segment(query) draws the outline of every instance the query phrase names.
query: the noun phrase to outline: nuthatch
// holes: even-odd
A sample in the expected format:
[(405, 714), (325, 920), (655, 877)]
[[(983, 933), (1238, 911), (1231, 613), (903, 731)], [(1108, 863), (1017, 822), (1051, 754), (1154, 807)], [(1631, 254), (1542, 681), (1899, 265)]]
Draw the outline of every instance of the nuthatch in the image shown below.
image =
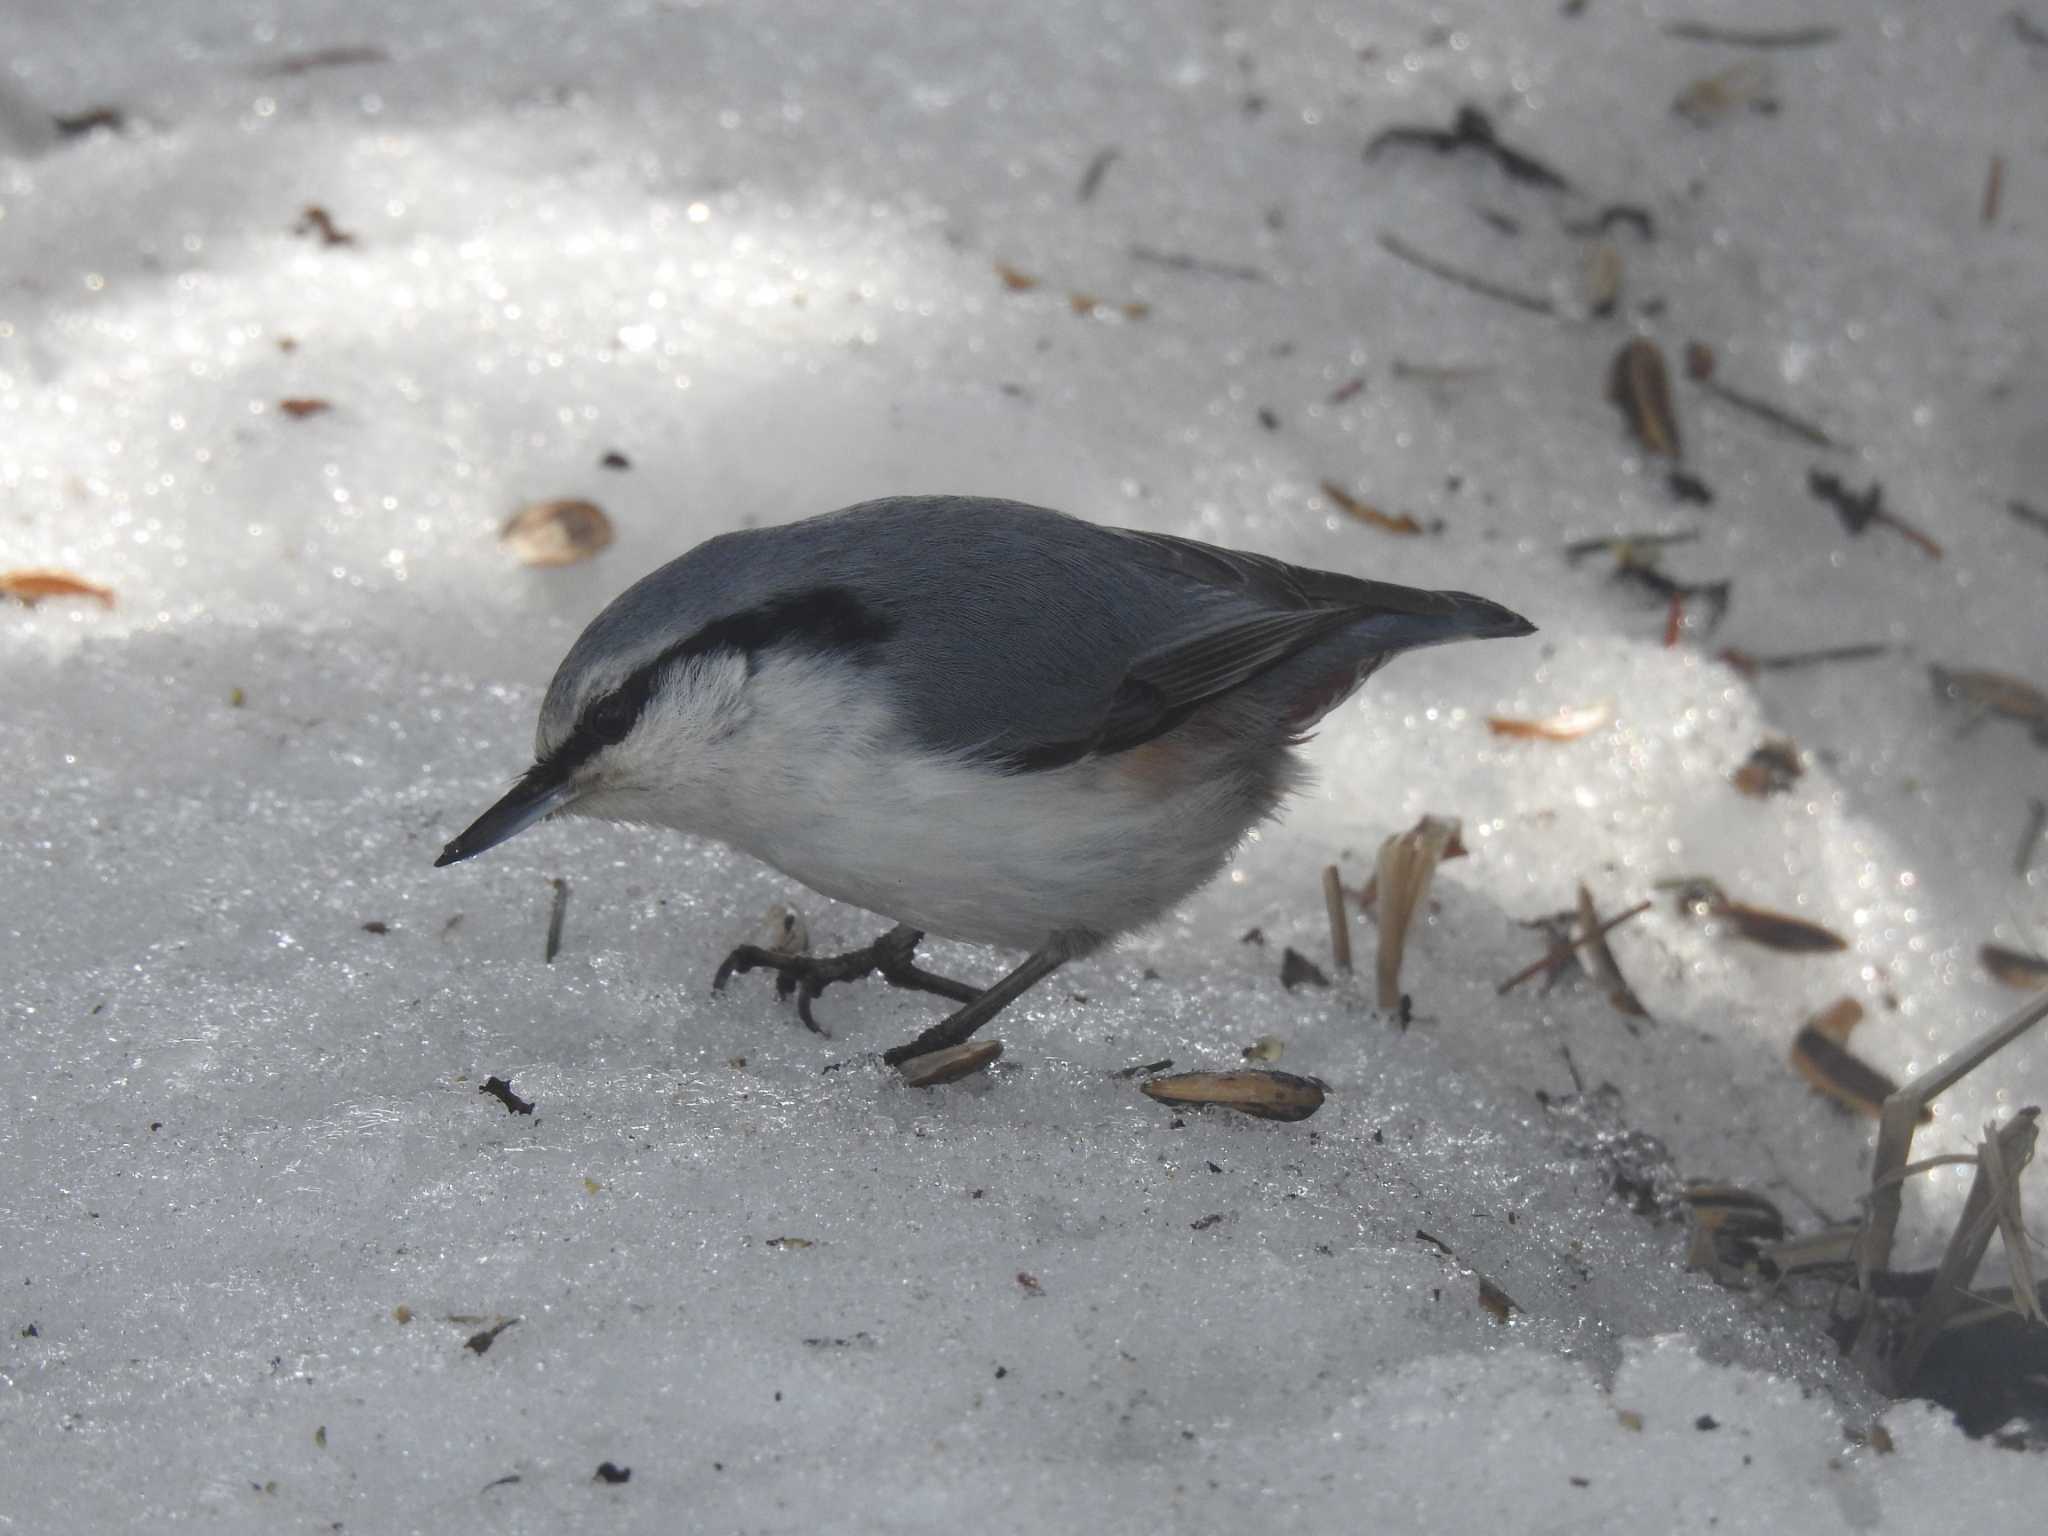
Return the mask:
[[(736, 971), (772, 967), (814, 1029), (809, 1003), (826, 984), (870, 974), (962, 1003), (950, 1017), (884, 1057), (892, 1063), (960, 1042), (1057, 967), (1157, 918), (1212, 877), (1231, 851), (1306, 775), (1295, 749), (1318, 721), (1396, 652), (1456, 640), (1530, 635), (1535, 627), (1503, 606), (1465, 593), (1425, 591), (1302, 568), (1169, 535), (1106, 528), (1041, 508), (982, 497), (885, 498), (793, 524), (721, 534), (635, 583), (591, 622), (558, 668), (540, 709), (534, 766), (439, 855), (440, 866), (483, 852), (553, 813), (664, 825), (732, 844), (827, 896), (888, 916), (899, 925), (864, 950), (820, 960), (743, 946), (725, 960), (714, 986)], [(925, 932), (1030, 953), (994, 985), (981, 990), (920, 969), (912, 955)]]

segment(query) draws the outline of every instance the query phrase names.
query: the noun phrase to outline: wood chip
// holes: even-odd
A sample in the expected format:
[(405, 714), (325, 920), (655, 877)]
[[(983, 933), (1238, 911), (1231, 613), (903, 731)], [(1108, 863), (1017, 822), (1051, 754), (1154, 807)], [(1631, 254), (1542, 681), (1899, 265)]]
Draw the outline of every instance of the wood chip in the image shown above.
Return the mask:
[(1609, 722), (1613, 714), (1612, 705), (1601, 704), (1565, 710), (1552, 717), (1542, 720), (1503, 716), (1490, 716), (1487, 720), (1488, 728), (1494, 735), (1513, 738), (1565, 742), (1579, 739)]
[(898, 1069), (908, 1086), (923, 1088), (954, 1082), (986, 1068), (1003, 1054), (1003, 1044), (997, 1040), (971, 1041), (912, 1057), (898, 1064)]
[(1320, 486), (1321, 491), (1338, 509), (1353, 519), (1386, 532), (1406, 536), (1418, 535), (1425, 532), (1424, 526), (1409, 513), (1389, 514), (1357, 498), (1331, 480), (1323, 480)]
[(522, 564), (535, 567), (560, 567), (587, 561), (614, 541), (613, 523), (598, 505), (585, 500), (559, 499), (526, 504), (501, 526), (500, 543)]
[(332, 403), (326, 399), (314, 397), (292, 397), (279, 400), (279, 409), (288, 417), (296, 420), (309, 418), (333, 410)]
[(2048, 956), (2030, 953), (1987, 942), (1979, 948), (1979, 958), (1986, 971), (2003, 985), (2022, 990), (2036, 990), (2048, 988)]
[(1459, 819), (1424, 816), (1412, 830), (1386, 839), (1379, 851), (1375, 881), (1378, 902), (1379, 944), (1376, 969), (1378, 1007), (1391, 1011), (1401, 1004), (1399, 980), (1409, 928), (1427, 894), (1437, 866), (1458, 841), (1460, 829)]
[(1350, 973), (1353, 963), (1349, 916), (1339, 868), (1334, 864), (1325, 867), (1322, 880), (1327, 920), (1330, 927), (1333, 963), (1340, 972)]
[(1194, 1072), (1151, 1078), (1140, 1085), (1141, 1091), (1158, 1102), (1181, 1107), (1215, 1106), (1232, 1109), (1258, 1118), (1291, 1122), (1304, 1119), (1318, 1111), (1326, 1099), (1326, 1085), (1317, 1079), (1273, 1070), (1248, 1069), (1228, 1072)]
[(65, 572), (48, 569), (19, 569), (0, 573), (0, 597), (32, 606), (46, 599), (76, 597), (91, 599), (110, 609), (115, 603), (115, 593), (110, 589)]
[(1648, 452), (1673, 460), (1682, 458), (1682, 443), (1671, 395), (1669, 376), (1662, 350), (1653, 340), (1638, 337), (1621, 348), (1611, 364), (1607, 398), (1620, 410), (1632, 434)]

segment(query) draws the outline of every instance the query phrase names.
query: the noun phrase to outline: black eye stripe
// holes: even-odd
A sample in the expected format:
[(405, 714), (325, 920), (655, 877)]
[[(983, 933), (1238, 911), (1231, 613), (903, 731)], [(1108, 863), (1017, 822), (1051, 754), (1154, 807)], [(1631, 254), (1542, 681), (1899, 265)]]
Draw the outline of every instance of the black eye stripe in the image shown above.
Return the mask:
[(675, 663), (721, 651), (739, 652), (751, 663), (757, 653), (774, 645), (795, 646), (826, 653), (857, 654), (896, 631), (896, 622), (865, 605), (847, 589), (827, 586), (805, 590), (716, 620), (642, 664), (616, 687), (586, 705), (570, 735), (550, 755), (545, 766), (552, 774), (565, 774), (599, 750), (624, 740), (636, 725), (666, 670)]

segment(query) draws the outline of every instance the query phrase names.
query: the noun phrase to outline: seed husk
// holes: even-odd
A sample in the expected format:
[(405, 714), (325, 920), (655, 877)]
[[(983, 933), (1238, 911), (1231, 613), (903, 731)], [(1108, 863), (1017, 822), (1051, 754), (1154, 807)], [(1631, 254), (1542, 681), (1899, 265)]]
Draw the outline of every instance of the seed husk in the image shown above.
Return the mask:
[(1140, 1085), (1142, 1093), (1164, 1104), (1190, 1107), (1215, 1106), (1232, 1109), (1262, 1119), (1297, 1121), (1316, 1113), (1326, 1098), (1326, 1086), (1319, 1079), (1273, 1070), (1249, 1069), (1225, 1072), (1193, 1072), (1149, 1079)]
[(2018, 950), (1987, 942), (1979, 949), (1980, 960), (1987, 972), (2000, 983), (2017, 989), (2034, 990), (2048, 988), (2048, 957)]
[(586, 561), (614, 542), (612, 521), (596, 503), (579, 499), (553, 499), (526, 504), (502, 525), (499, 540), (520, 563), (536, 567), (559, 567)]
[(898, 1069), (910, 1087), (931, 1087), (959, 1080), (987, 1067), (1003, 1054), (1003, 1044), (996, 1039), (968, 1042), (915, 1056), (900, 1063)]

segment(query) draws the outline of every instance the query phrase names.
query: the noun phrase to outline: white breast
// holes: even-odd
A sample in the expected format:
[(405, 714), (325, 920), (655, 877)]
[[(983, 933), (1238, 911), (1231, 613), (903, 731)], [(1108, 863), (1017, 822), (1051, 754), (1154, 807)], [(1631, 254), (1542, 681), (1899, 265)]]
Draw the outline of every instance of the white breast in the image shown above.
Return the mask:
[(1008, 774), (961, 759), (903, 754), (879, 703), (852, 693), (844, 663), (791, 655), (764, 659), (748, 683), (743, 721), (724, 738), (703, 748), (696, 812), (677, 822), (737, 846), (823, 893), (938, 935), (1018, 949), (1036, 948), (1054, 933), (1077, 930), (1105, 938), (1154, 919), (1206, 881), (1293, 778), (1293, 764), (1276, 749), (1270, 762), (1245, 767), (1186, 733), (1126, 753), (1049, 770)]

